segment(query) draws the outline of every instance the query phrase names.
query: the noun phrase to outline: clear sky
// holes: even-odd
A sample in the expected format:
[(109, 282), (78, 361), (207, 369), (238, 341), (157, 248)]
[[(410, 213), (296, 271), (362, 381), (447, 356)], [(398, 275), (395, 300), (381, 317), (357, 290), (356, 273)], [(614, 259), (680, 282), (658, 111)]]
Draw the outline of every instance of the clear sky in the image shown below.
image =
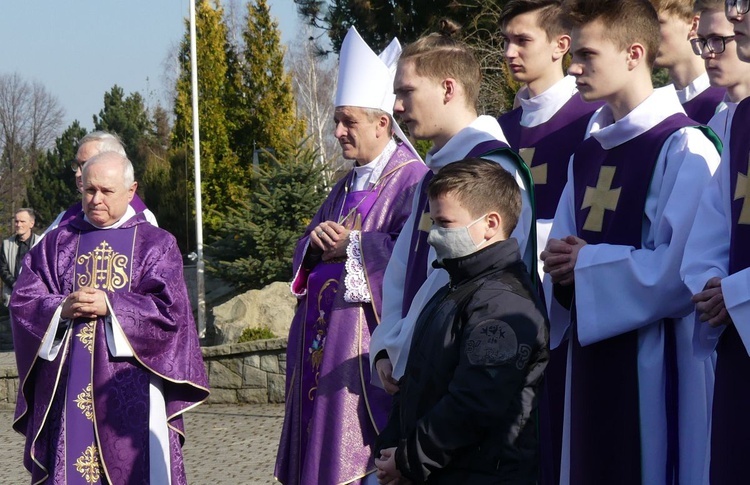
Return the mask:
[[(184, 21), (189, 15), (189, 2), (184, 0), (3, 0), (0, 9), (0, 73), (18, 73), (25, 81), (41, 81), (49, 92), (57, 96), (66, 112), (63, 128), (77, 118), (87, 130), (93, 129), (92, 115), (97, 114), (103, 106), (103, 95), (115, 84), (121, 86), (127, 94), (138, 90), (151, 105), (164, 100), (167, 91), (165, 71), (169, 54), (175, 50), (185, 31)], [(272, 15), (278, 20), (283, 42), (289, 43), (293, 40), (299, 25), (293, 0), (269, 0)]]

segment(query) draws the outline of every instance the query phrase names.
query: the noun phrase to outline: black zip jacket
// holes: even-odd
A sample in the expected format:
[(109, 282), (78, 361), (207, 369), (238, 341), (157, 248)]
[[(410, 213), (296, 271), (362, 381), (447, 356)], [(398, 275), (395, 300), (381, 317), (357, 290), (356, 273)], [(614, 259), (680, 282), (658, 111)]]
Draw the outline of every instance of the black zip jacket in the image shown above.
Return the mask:
[(418, 318), (404, 375), (394, 400), (388, 423), (378, 438), (376, 457), (382, 449), (396, 446), (396, 464), (402, 475), (415, 483), (444, 484), (535, 484), (538, 476), (537, 418), (537, 395), (548, 358), (548, 324), (546, 314), (520, 256), (517, 240), (511, 239), (488, 246), (464, 258), (446, 259), (440, 265), (448, 271), (451, 281), (430, 300)]

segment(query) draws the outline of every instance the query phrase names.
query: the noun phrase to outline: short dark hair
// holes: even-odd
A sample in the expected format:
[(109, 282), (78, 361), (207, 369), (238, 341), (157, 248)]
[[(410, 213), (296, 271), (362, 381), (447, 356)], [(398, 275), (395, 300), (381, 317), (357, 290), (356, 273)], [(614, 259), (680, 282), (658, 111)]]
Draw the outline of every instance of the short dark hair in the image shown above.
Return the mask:
[(435, 199), (447, 194), (453, 195), (461, 205), (474, 217), (478, 217), (491, 211), (495, 211), (499, 213), (503, 221), (503, 230), (508, 237), (516, 227), (521, 211), (521, 194), (519, 186), (513, 176), (497, 163), (479, 158), (468, 158), (446, 165), (432, 179), (428, 187), (428, 198)]
[(658, 51), (661, 39), (658, 16), (654, 6), (647, 0), (566, 0), (564, 4), (565, 22), (573, 28), (579, 28), (598, 20), (602, 22), (606, 28), (608, 39), (621, 49), (625, 49), (633, 43), (640, 43), (645, 47), (647, 65), (652, 68)]
[(530, 12), (538, 11), (538, 24), (546, 33), (547, 37), (550, 41), (558, 36), (569, 33), (569, 27), (565, 24), (564, 19), (562, 5), (562, 0), (511, 0), (506, 3), (501, 12), (499, 22), (502, 30), (514, 18), (520, 15)]

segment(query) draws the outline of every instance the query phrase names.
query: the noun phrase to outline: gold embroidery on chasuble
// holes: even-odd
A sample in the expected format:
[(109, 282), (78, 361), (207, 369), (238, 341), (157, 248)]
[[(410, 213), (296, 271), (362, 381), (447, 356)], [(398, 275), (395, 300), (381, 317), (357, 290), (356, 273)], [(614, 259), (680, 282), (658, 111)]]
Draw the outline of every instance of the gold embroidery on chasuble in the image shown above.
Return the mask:
[(331, 309), (338, 289), (338, 280), (334, 279), (328, 279), (322, 286), (317, 295), (317, 306), (319, 315), (314, 325), (315, 335), (312, 342), (307, 350), (310, 355), (311, 365), (315, 375), (315, 385), (308, 391), (308, 399), (313, 400), (318, 387), (319, 371), (322, 362), (329, 320), (329, 316), (324, 309)]
[(75, 467), (87, 483), (95, 483), (100, 480), (101, 470), (98, 448), (93, 444), (87, 447), (83, 454), (76, 460)]
[(74, 401), (79, 409), (80, 409), (87, 419), (93, 422), (93, 409), (92, 386), (90, 382), (87, 387), (80, 393), (79, 393)]
[(621, 188), (613, 189), (611, 188), (616, 169), (614, 166), (602, 166), (599, 175), (596, 187), (587, 187), (584, 196), (581, 209), (590, 208), (583, 229), (594, 232), (601, 232), (603, 227), (603, 221), (606, 210), (614, 211), (618, 204)]
[(81, 329), (76, 336), (84, 346), (89, 352), (89, 353), (93, 353), (94, 329), (95, 324), (97, 320), (89, 320)]
[(84, 266), (85, 269), (83, 273), (77, 275), (77, 279), (78, 287), (87, 286), (108, 291), (114, 291), (125, 287), (129, 280), (126, 270), (128, 263), (128, 257), (113, 250), (107, 242), (104, 241), (92, 251), (86, 254), (80, 255), (77, 259), (77, 264)]
[[(747, 174), (738, 173), (735, 189), (734, 198), (735, 201), (743, 197), (743, 203), (739, 218), (738, 219), (738, 224), (746, 225), (750, 224), (750, 190), (748, 190), (748, 185), (749, 179)], [(748, 163), (748, 172), (750, 175), (750, 157)]]
[(519, 155), (528, 167), (529, 167), (533, 181), (535, 185), (542, 185), (547, 184), (548, 170), (548, 163), (543, 163), (532, 167), (532, 163), (535, 152), (535, 147), (531, 147), (527, 148), (519, 148)]

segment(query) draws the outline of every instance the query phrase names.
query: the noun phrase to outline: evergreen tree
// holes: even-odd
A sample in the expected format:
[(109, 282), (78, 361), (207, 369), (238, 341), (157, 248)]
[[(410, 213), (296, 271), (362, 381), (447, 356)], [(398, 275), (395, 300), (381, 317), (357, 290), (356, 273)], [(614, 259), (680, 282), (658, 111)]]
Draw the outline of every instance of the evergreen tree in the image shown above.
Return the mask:
[[(230, 47), (227, 41), (227, 30), (222, 18), (224, 9), (208, 0), (200, 0), (196, 6), (197, 52), (200, 132), (201, 144), (201, 169), (204, 222), (209, 233), (218, 228), (222, 221), (222, 214), (230, 207), (236, 207), (245, 196), (243, 184), (244, 173), (239, 167), (237, 158), (230, 148), (225, 104), (228, 72), (227, 51)], [(177, 82), (174, 112), (175, 118), (171, 144), (169, 185), (161, 188), (173, 201), (173, 206), (179, 208), (176, 213), (165, 207), (161, 216), (181, 222), (193, 217), (192, 208), (194, 204), (194, 181), (193, 142), (189, 29), (186, 28), (180, 51), (180, 74)], [(187, 240), (189, 236), (181, 229), (178, 239)], [(184, 182), (173, 180), (184, 175)], [(190, 213), (185, 213), (185, 207), (191, 207)], [(187, 232), (192, 233), (195, 229), (191, 227)]]
[(283, 158), (270, 156), (268, 165), (260, 168), (254, 182), (254, 190), (249, 201), (229, 210), (216, 240), (207, 247), (207, 264), (210, 271), (233, 283), (239, 289), (260, 288), (274, 281), (289, 281), (292, 276), (292, 258), (296, 242), (323, 201), (326, 194), (322, 189), (324, 182), (321, 167), (315, 163), (318, 154), (308, 147), (307, 141), (303, 141), (296, 147), (286, 147), (283, 151), (290, 154)]
[(255, 149), (275, 152), (282, 157), (280, 150), (302, 137), (304, 133), (303, 121), (297, 120), (291, 78), (284, 69), (284, 50), (281, 44), (278, 23), (271, 18), (270, 10), (266, 0), (253, 0), (247, 3), (246, 23), (242, 33), (243, 45), (239, 47), (240, 52), (239, 59), (230, 65), (239, 72), (233, 72), (235, 98), (227, 105), (232, 127), (230, 145), (246, 168), (250, 168)]
[(134, 167), (136, 179), (140, 179), (145, 169), (145, 149), (148, 144), (148, 138), (152, 130), (151, 121), (142, 95), (137, 92), (132, 93), (125, 98), (124, 91), (121, 87), (114, 85), (109, 92), (104, 93), (104, 106), (98, 115), (93, 116), (95, 130), (101, 130), (117, 134), (123, 142), (126, 152)]
[(80, 139), (88, 133), (81, 127), (78, 121), (74, 121), (55, 141), (55, 147), (47, 152), (45, 157), (41, 159), (27, 186), (27, 197), (24, 205), (34, 208), (36, 215), (36, 230), (41, 231), (49, 225), (58, 214), (80, 199), (81, 195), (76, 188), (74, 172), (70, 169), (70, 163), (75, 157)]

